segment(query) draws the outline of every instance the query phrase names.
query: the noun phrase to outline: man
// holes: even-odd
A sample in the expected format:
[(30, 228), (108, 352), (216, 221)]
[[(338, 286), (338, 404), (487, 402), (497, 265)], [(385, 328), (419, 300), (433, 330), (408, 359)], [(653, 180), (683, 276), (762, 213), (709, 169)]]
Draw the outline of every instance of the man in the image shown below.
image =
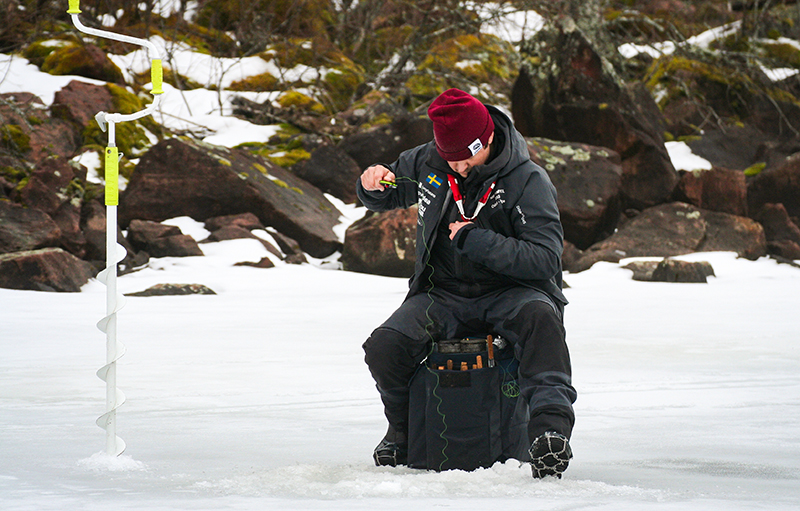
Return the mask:
[(534, 477), (562, 474), (572, 456), (568, 441), (575, 420), (572, 405), (576, 399), (563, 323), (563, 310), (567, 301), (562, 292), (561, 254), (563, 247), (563, 233), (556, 202), (556, 192), (545, 171), (530, 160), (526, 142), (504, 113), (457, 89), (447, 90), (434, 100), (427, 112), (433, 123), (434, 140), (402, 153), (394, 164), (378, 164), (365, 169), (357, 183), (357, 194), (365, 206), (374, 212), (419, 205), (415, 273), (410, 282), (410, 290), (401, 307), (364, 342), (365, 360), (380, 392), (390, 429), (373, 453), (377, 466), (406, 464), (408, 448), (409, 380), (430, 349), (430, 341), (491, 332), (515, 343), (521, 396), (530, 404), (531, 415), (528, 428)]

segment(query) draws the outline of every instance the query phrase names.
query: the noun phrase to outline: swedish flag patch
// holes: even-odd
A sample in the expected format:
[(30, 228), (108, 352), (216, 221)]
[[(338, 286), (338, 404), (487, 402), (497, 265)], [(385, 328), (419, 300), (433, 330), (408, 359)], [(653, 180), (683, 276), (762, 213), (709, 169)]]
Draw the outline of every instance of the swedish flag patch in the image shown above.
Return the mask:
[(442, 183), (439, 177), (434, 174), (435, 173), (431, 173), (427, 176), (426, 181), (435, 188), (437, 189), (440, 187)]

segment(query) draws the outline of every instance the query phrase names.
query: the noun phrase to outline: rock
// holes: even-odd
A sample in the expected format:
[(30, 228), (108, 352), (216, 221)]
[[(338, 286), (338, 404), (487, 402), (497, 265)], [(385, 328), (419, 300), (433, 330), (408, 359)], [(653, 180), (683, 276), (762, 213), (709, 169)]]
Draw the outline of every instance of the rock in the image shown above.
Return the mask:
[(26, 208), (20, 205), (4, 200), (0, 200), (0, 254), (14, 252), (27, 251), (47, 247), (54, 247), (58, 245), (62, 234), (56, 223), (44, 212), (38, 209)]
[(268, 257), (264, 257), (257, 262), (253, 262), (247, 261), (235, 263), (234, 267), (235, 266), (247, 266), (265, 269), (272, 268), (276, 265)]
[(279, 258), (283, 258), (281, 252), (268, 241), (258, 237), (245, 228), (235, 225), (227, 225), (229, 226), (222, 227), (211, 233), (205, 242), (215, 242), (236, 239), (257, 239), (267, 250), (267, 251)]
[(352, 224), (346, 231), (343, 253), (340, 259), (345, 270), (396, 277), (409, 277), (413, 274), (416, 259), (415, 246), (417, 219), (417, 208), (413, 205), (410, 209), (388, 211), (381, 213), (369, 213), (363, 218)]
[(773, 204), (782, 203), (790, 217), (800, 217), (800, 151), (785, 160), (782, 165), (770, 170), (764, 170), (749, 181), (747, 189), (748, 209), (752, 216), (758, 216), (762, 208), (767, 204)]
[(352, 158), (341, 148), (328, 145), (324, 145), (311, 152), (311, 158), (300, 162), (292, 168), (294, 174), (320, 189), (323, 193), (328, 193), (348, 204), (355, 203), (357, 199), (355, 189), (355, 183), (362, 171), (357, 162)]
[(59, 241), (60, 246), (79, 258), (83, 259), (86, 254), (86, 239), (81, 229), (81, 208), (78, 200), (63, 202), (60, 207), (50, 216), (61, 231), (61, 237)]
[(653, 272), (659, 264), (659, 261), (633, 261), (633, 262), (626, 264), (623, 268), (631, 270), (633, 273), (632, 279), (638, 281), (653, 281)]
[(68, 161), (62, 158), (52, 157), (41, 161), (32, 173), (26, 185), (21, 189), (20, 194), (21, 201), (29, 207), (39, 209), (51, 216), (65, 201), (70, 199), (67, 188), (75, 175)]
[(671, 259), (664, 259), (657, 264), (651, 275), (651, 281), (658, 282), (689, 283), (707, 283), (707, 276), (715, 276), (712, 266), (707, 262), (690, 262)]
[(761, 209), (759, 213), (755, 218), (764, 228), (769, 253), (789, 259), (796, 259), (800, 258), (800, 229), (790, 218), (783, 204), (775, 204), (767, 203)]
[(265, 159), (240, 149), (228, 149), (182, 138), (164, 140), (152, 147), (141, 159), (120, 199), (119, 219), (123, 227), (135, 219), (159, 221), (180, 216), (189, 216), (201, 222), (212, 217), (250, 212), (257, 216), (261, 223), (296, 239), (303, 249), (314, 257), (326, 257), (342, 247), (332, 228), (339, 223), (340, 213), (317, 188)]
[(707, 160), (715, 167), (725, 168), (739, 171), (743, 171), (759, 163), (763, 163), (766, 169), (771, 169), (782, 164), (785, 159), (795, 152), (800, 151), (797, 141), (776, 139), (774, 135), (769, 134), (749, 125), (728, 127), (724, 130), (713, 130), (705, 132), (701, 135), (690, 138), (686, 143), (694, 154)]
[(695, 252), (722, 251), (734, 251), (741, 257), (751, 260), (767, 255), (766, 239), (763, 227), (752, 219), (713, 211), (703, 211), (702, 216), (707, 225), (704, 240), (696, 247)]
[(191, 236), (182, 234), (180, 228), (150, 221), (132, 220), (129, 225), (127, 239), (136, 251), (144, 250), (154, 257), (174, 257), (200, 256), (204, 255), (197, 243)]
[(125, 294), (125, 296), (143, 297), (158, 296), (199, 295), (216, 295), (216, 292), (204, 285), (200, 284), (171, 284), (165, 283), (152, 286), (143, 291)]
[(557, 190), (559, 211), (566, 239), (580, 249), (584, 249), (613, 233), (620, 215), (620, 204), (621, 170), (619, 155), (603, 148), (581, 144), (573, 144), (540, 138), (530, 138), (527, 144), (533, 161), (547, 170), (550, 178)]
[[(426, 116), (420, 117), (405, 114), (397, 117), (390, 123), (362, 131), (346, 137), (339, 143), (338, 148), (350, 156), (356, 163), (359, 170), (363, 170), (374, 163), (392, 163), (397, 159), (401, 152), (431, 141), (433, 137), (432, 123)], [(354, 178), (350, 186), (355, 182)]]
[(285, 262), (292, 264), (300, 264), (308, 262), (298, 243), (294, 240), (276, 231), (270, 231), (269, 233), (278, 245), (281, 251), (286, 255)]
[(525, 62), (512, 89), (511, 108), (516, 126), (524, 136), (583, 143), (608, 148), (621, 155), (623, 207), (644, 208), (669, 200), (678, 178), (663, 141), (663, 117), (649, 92), (640, 84), (625, 85), (611, 70), (611, 65), (605, 62), (580, 30), (572, 23), (564, 21), (559, 28), (546, 27), (525, 43), (521, 50)]
[(774, 256), (788, 260), (800, 260), (800, 245), (796, 242), (788, 240), (775, 240), (767, 243), (768, 252)]
[(15, 154), (30, 162), (35, 163), (51, 156), (59, 156), (65, 158), (71, 158), (80, 145), (80, 134), (70, 122), (60, 119), (52, 118), (49, 110), (39, 98), (33, 94), (21, 92), (15, 93), (0, 94), (0, 116), (6, 129), (12, 126), (16, 128), (16, 134), (11, 141), (0, 138), (1, 145), (7, 146), (12, 143)]
[(81, 287), (96, 275), (96, 270), (91, 264), (78, 258), (59, 248), (45, 248), (37, 250), (16, 252), (0, 255), (0, 287), (13, 289), (64, 292), (79, 292)]
[(755, 259), (766, 254), (766, 242), (763, 229), (757, 222), (747, 218), (699, 209), (688, 204), (676, 202), (647, 209), (629, 221), (610, 237), (589, 247), (571, 267), (570, 272), (578, 272), (589, 268), (597, 261), (617, 262), (626, 257), (667, 257), (705, 251), (732, 251), (749, 259)]
[(41, 66), (42, 71), (55, 75), (76, 75), (125, 86), (125, 80), (121, 71), (100, 48), (93, 44), (74, 44), (60, 47), (50, 53)]
[(95, 122), (95, 116), (99, 111), (113, 112), (113, 100), (110, 92), (106, 86), (91, 84), (77, 80), (73, 80), (60, 90), (55, 93), (51, 109), (52, 115), (74, 123), (82, 129)]
[[(92, 261), (106, 261), (106, 208), (98, 200), (92, 200), (84, 203), (81, 212), (80, 226), (85, 240), (85, 252), (84, 259)], [(134, 258), (136, 251), (125, 237), (118, 226), (116, 239), (118, 244), (122, 245), (127, 252), (129, 258)], [(125, 260), (125, 265), (130, 266), (129, 261)]]
[(264, 229), (263, 225), (259, 220), (257, 216), (250, 212), (234, 215), (228, 215), (210, 218), (205, 221), (204, 226), (208, 231), (212, 232), (227, 226), (234, 225), (248, 230), (259, 229)]
[(747, 216), (747, 187), (744, 172), (715, 167), (708, 170), (700, 170), (680, 173), (681, 177), (676, 189), (675, 200), (691, 204), (699, 208), (726, 213), (738, 216)]

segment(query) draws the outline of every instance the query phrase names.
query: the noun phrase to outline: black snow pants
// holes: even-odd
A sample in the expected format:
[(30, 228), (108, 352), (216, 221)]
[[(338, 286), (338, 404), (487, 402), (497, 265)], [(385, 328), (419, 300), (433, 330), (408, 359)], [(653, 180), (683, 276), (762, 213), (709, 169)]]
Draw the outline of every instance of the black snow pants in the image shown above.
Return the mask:
[(575, 418), (572, 406), (578, 396), (571, 384), (571, 367), (562, 318), (563, 309), (557, 308), (549, 296), (537, 290), (523, 287), (513, 287), (474, 298), (465, 298), (437, 289), (408, 298), (364, 343), (365, 360), (377, 385), (390, 427), (397, 432), (406, 433), (408, 428), (409, 382), (418, 366), (428, 355), (433, 341), (489, 334), (498, 335), (515, 344), (515, 354), (520, 363), (518, 380), (522, 398), (528, 401), (531, 413), (528, 434), (531, 441), (545, 431), (555, 431), (570, 438)]

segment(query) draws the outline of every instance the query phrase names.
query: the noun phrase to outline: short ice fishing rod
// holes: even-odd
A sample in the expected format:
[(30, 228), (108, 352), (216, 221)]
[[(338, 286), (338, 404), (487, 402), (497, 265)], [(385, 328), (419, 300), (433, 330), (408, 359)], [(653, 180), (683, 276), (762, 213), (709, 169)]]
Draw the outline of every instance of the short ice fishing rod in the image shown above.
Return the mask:
[(162, 70), (160, 54), (156, 46), (150, 41), (102, 30), (93, 29), (82, 24), (79, 18), (80, 10), (79, 6), (80, 0), (69, 0), (69, 8), (67, 12), (78, 30), (86, 34), (141, 46), (147, 49), (151, 62), (151, 77), (153, 101), (150, 105), (141, 111), (126, 115), (115, 113), (100, 112), (94, 116), (103, 132), (108, 132), (108, 144), (105, 151), (106, 259), (106, 268), (99, 273), (97, 278), (106, 285), (106, 316), (97, 324), (98, 328), (106, 334), (106, 364), (97, 371), (97, 376), (106, 382), (106, 412), (97, 419), (97, 425), (106, 430), (106, 455), (119, 456), (125, 449), (125, 442), (116, 435), (116, 409), (125, 402), (125, 395), (116, 387), (116, 362), (125, 352), (124, 345), (117, 340), (117, 313), (124, 305), (124, 297), (117, 292), (117, 265), (126, 255), (125, 249), (117, 243), (117, 208), (119, 201), (119, 161), (121, 157), (115, 142), (115, 124), (139, 119), (153, 113), (158, 107), (162, 91)]

